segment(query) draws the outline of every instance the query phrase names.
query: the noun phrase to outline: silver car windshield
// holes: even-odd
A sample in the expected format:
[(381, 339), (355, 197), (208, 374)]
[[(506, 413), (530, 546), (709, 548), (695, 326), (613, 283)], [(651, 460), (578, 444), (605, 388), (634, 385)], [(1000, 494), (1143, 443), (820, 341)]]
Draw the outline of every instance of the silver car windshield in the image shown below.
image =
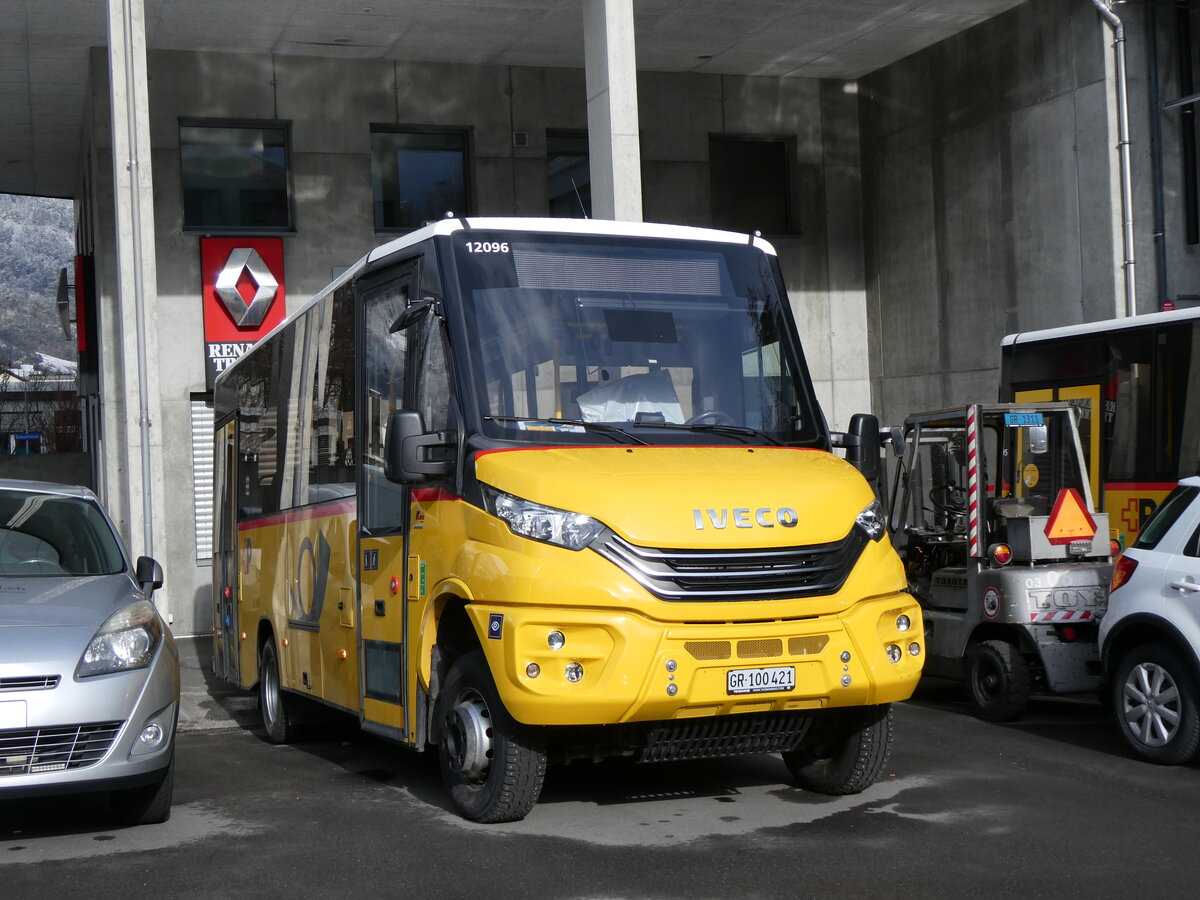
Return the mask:
[(753, 246), (634, 238), (464, 232), (455, 236), (455, 263), (468, 325), (469, 354), (486, 434), (511, 440), (595, 440), (597, 435), (624, 432), (640, 443), (727, 440), (796, 444), (822, 441), (825, 425), (816, 410), (806, 372), (783, 308), (786, 300), (774, 258)]
[(117, 574), (125, 570), (125, 562), (117, 540), (104, 516), (94, 504), (83, 499), (46, 493), (0, 488), (0, 577), (72, 576)]

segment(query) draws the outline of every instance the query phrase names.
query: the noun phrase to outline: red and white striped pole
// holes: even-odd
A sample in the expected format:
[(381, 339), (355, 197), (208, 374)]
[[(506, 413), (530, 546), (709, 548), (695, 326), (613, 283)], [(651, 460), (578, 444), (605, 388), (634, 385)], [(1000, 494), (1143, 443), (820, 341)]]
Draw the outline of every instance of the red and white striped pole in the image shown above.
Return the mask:
[(978, 405), (971, 405), (966, 409), (967, 423), (968, 510), (969, 530), (969, 554), (973, 559), (981, 556), (980, 545), (979, 513), (981, 506), (980, 487), (978, 465), (978, 447), (979, 409)]

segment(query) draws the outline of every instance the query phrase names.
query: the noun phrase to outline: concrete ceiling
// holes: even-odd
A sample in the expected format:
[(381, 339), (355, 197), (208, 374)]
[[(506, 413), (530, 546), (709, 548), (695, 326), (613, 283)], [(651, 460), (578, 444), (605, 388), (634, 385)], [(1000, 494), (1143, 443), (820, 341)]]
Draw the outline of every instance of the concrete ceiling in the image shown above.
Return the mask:
[[(148, 48), (537, 66), (580, 67), (584, 64), (581, 0), (173, 0), (144, 0)], [(1024, 0), (633, 0), (638, 64), (641, 70), (845, 79), (858, 78), (1020, 4)], [(0, 192), (68, 198), (74, 189), (89, 47), (107, 45), (107, 0), (0, 0)]]

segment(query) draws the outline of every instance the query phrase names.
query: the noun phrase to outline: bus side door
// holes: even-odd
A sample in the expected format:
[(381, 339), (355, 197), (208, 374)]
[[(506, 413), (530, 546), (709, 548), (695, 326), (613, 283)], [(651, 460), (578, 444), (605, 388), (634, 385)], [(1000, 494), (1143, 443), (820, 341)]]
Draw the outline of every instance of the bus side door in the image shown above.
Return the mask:
[(240, 590), (240, 574), (237, 556), (236, 485), (236, 417), (217, 427), (215, 436), (214, 471), (215, 496), (212, 576), (213, 586), (213, 668), (216, 675), (230, 682), (239, 683), (239, 637), (238, 604)]
[(359, 373), (359, 533), (358, 537), (361, 705), (363, 727), (400, 741), (408, 739), (405, 710), (406, 632), (405, 552), (409, 495), (408, 487), (386, 479), (384, 457), (387, 421), (391, 411), (406, 408), (411, 390), (407, 377), (409, 330), (391, 330), (416, 291), (417, 260), (411, 260), (360, 286), (361, 309), (359, 339), (361, 363)]

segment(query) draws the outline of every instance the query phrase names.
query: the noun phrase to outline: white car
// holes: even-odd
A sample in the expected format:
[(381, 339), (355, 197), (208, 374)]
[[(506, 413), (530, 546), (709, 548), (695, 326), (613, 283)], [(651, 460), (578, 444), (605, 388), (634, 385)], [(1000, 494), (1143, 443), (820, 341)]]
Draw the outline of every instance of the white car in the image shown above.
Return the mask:
[(1111, 687), (1114, 712), (1123, 737), (1138, 756), (1150, 762), (1173, 765), (1192, 761), (1200, 750), (1200, 524), (1200, 476), (1183, 479), (1144, 524), (1134, 543), (1115, 563), (1107, 612), (1100, 626), (1099, 639), (1105, 675)]
[(147, 824), (169, 818), (173, 792), (175, 733), (180, 697), (179, 658), (173, 637), (152, 602), (152, 592), (163, 584), (162, 568), (148, 556), (132, 562), (95, 496), (86, 488), (0, 479), (0, 800), (76, 792), (110, 791), (113, 816), (121, 824)]

